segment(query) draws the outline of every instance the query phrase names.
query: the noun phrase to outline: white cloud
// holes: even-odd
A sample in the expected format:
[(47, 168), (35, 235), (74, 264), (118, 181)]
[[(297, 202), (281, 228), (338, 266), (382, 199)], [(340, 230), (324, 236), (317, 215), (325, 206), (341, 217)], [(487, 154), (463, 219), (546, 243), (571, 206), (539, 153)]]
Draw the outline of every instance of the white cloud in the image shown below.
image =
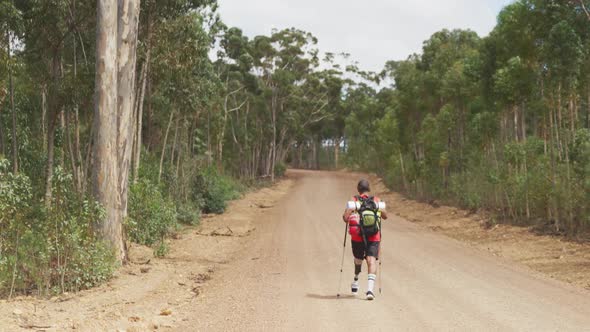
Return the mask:
[(421, 51), (422, 42), (435, 32), (444, 28), (456, 28), (471, 29), (482, 35), (488, 34), (495, 24), (497, 14), (503, 5), (509, 4), (510, 0), (415, 0), (411, 1), (403, 0), (255, 0), (219, 0), (222, 18), (227, 25), (241, 27), (247, 35), (252, 36), (269, 33), (274, 28), (280, 29), (294, 27), (313, 33), (319, 39), (321, 51), (342, 52), (351, 53), (352, 57), (360, 63), (362, 69), (379, 71), (387, 60), (404, 60), (409, 54)]

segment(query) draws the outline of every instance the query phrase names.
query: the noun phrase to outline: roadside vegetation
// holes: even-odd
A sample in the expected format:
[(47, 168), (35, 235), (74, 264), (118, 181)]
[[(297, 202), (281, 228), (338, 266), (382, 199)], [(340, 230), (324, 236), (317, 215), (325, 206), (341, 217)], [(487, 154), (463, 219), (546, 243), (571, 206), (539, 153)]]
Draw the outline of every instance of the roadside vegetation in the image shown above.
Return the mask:
[(409, 56), (407, 60), (388, 63), (381, 77), (393, 83), (390, 88), (380, 90), (356, 91), (354, 111), (346, 120), (347, 160), (355, 168), (374, 171), (384, 177), (390, 187), (423, 201), (439, 200), (473, 210), (484, 209), (493, 212), (496, 221), (536, 226), (540, 229), (573, 237), (583, 237), (590, 228), (590, 19), (585, 1), (562, 1), (520, 0), (504, 8), (498, 17), (498, 24), (488, 37), (481, 38), (469, 30), (442, 30), (424, 42), (422, 53)]
[[(23, 294), (43, 295), (80, 290), (97, 285), (110, 278), (117, 266), (126, 260), (126, 240), (153, 247), (155, 255), (164, 255), (167, 250), (165, 238), (182, 224), (197, 225), (202, 213), (223, 213), (229, 200), (237, 198), (248, 188), (271, 182), (286, 171), (284, 161), (294, 139), (304, 137), (311, 126), (325, 117), (331, 82), (339, 73), (320, 70), (315, 38), (310, 34), (294, 29), (275, 31), (270, 35), (246, 38), (239, 29), (226, 27), (218, 17), (216, 1), (177, 0), (164, 2), (152, 0), (118, 2), (132, 8), (118, 24), (130, 24), (129, 31), (137, 37), (137, 45), (130, 41), (128, 52), (116, 55), (103, 53), (105, 46), (95, 41), (110, 41), (108, 17), (96, 17), (98, 1), (38, 1), (0, 0), (0, 192), (0, 296)], [(98, 85), (96, 79), (103, 79), (111, 59), (116, 56), (119, 64), (117, 81)], [(106, 107), (101, 103), (118, 94), (119, 102)], [(105, 60), (106, 66), (97, 65), (97, 56)], [(215, 46), (218, 55), (213, 59), (209, 56)]]

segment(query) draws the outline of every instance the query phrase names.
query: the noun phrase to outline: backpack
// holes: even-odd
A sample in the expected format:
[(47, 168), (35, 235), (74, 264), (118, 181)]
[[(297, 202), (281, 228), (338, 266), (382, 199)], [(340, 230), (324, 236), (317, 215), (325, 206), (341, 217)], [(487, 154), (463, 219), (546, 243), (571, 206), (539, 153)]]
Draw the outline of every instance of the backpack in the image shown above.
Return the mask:
[(360, 196), (356, 196), (356, 198), (360, 204), (360, 206), (357, 210), (359, 214), (360, 218), (359, 229), (361, 234), (366, 241), (366, 237), (372, 236), (379, 233), (381, 225), (381, 218), (379, 212), (379, 205), (375, 200), (373, 196), (366, 198)]

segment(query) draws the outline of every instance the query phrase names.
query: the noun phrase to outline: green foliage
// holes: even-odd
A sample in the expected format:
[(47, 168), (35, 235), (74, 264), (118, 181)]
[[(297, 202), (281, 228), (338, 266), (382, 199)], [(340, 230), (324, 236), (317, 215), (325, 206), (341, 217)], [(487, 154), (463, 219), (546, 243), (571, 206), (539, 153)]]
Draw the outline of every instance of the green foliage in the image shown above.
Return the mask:
[(0, 167), (0, 295), (15, 292), (46, 294), (84, 289), (98, 285), (111, 277), (115, 267), (115, 258), (113, 252), (94, 236), (93, 224), (101, 218), (103, 212), (98, 204), (77, 195), (72, 189), (72, 178), (59, 167), (55, 171), (54, 186), (55, 190), (51, 207), (47, 209), (34, 205), (31, 193), (30, 181), (24, 174), (14, 175), (8, 172), (8, 161), (1, 159)]
[(287, 166), (283, 163), (279, 163), (275, 165), (274, 172), (275, 176), (280, 178), (284, 176), (286, 172), (287, 168)]
[(346, 120), (347, 160), (350, 167), (379, 172), (389, 185), (414, 197), (424, 200), (438, 199), (474, 210), (482, 208), (495, 212), (497, 220), (551, 227), (555, 231), (573, 236), (590, 230), (589, 206), (590, 122), (589, 94), (590, 88), (590, 30), (587, 17), (576, 2), (520, 0), (504, 8), (498, 18), (498, 24), (488, 37), (480, 38), (473, 32), (462, 30), (441, 30), (424, 42), (422, 54), (410, 56), (407, 61), (388, 62), (383, 73), (395, 84), (376, 93), (358, 85), (346, 93), (343, 104), (355, 105)]
[(158, 257), (160, 258), (165, 257), (168, 253), (170, 249), (168, 244), (163, 240), (161, 241), (160, 241), (154, 249), (154, 257)]
[(201, 211), (199, 206), (189, 204), (185, 204), (177, 207), (177, 220), (181, 223), (187, 225), (194, 226), (199, 224), (201, 217)]
[(130, 191), (127, 230), (131, 240), (137, 243), (145, 245), (153, 245), (162, 242), (165, 236), (169, 234), (177, 225), (177, 220), (176, 207), (171, 201), (164, 197), (158, 187), (147, 180), (142, 180), (132, 186)]
[(0, 225), (4, 225), (4, 223), (8, 223), (10, 219), (22, 217), (22, 213), (30, 206), (32, 195), (32, 190), (30, 181), (28, 177), (23, 175), (15, 175), (9, 172), (10, 164), (7, 160), (0, 157)]
[(201, 202), (203, 211), (206, 213), (223, 213), (227, 206), (228, 201), (239, 198), (244, 189), (235, 181), (231, 178), (227, 176), (219, 174), (214, 168), (209, 168), (202, 171), (195, 179), (193, 185), (192, 197), (195, 202)]

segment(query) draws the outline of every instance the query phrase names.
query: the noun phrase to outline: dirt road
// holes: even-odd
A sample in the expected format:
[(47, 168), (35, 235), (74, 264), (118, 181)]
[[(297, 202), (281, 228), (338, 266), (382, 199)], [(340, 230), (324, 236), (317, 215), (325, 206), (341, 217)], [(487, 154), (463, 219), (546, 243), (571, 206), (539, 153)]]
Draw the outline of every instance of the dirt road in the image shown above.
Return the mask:
[[(195, 316), (202, 318), (183, 327), (204, 330), (215, 327), (234, 330), (343, 331), (368, 330), (393, 331), (581, 331), (590, 329), (590, 298), (586, 292), (535, 275), (527, 269), (515, 267), (496, 258), (468, 248), (455, 241), (432, 233), (397, 217), (392, 218), (384, 225), (382, 294), (373, 303), (354, 297), (336, 298), (344, 225), (338, 217), (356, 185), (357, 176), (331, 173), (294, 172), (298, 178), (292, 190), (271, 214), (275, 217), (266, 222), (251, 247), (228, 271), (227, 276), (215, 281), (211, 292), (216, 294), (195, 308)], [(343, 289), (347, 288), (353, 276), (352, 256), (347, 245)]]
[[(590, 292), (541, 276), (528, 269), (469, 247), (397, 217), (390, 218), (384, 225), (382, 255), (382, 293), (372, 302), (347, 295), (336, 299), (344, 226), (340, 218), (345, 203), (353, 193), (358, 176), (353, 174), (297, 171), (290, 173), (290, 179), (277, 187), (253, 194), (234, 204), (228, 214), (204, 223), (203, 228), (174, 242), (170, 259), (150, 263), (151, 271), (141, 275), (139, 265), (133, 265), (111, 285), (76, 296), (72, 299), (33, 302), (27, 299), (14, 303), (0, 303), (0, 326), (28, 329), (61, 330), (72, 327), (78, 330), (115, 330), (140, 331), (152, 329), (182, 331), (353, 331), (366, 330), (391, 331), (590, 331)], [(347, 243), (342, 293), (346, 294), (353, 275), (352, 254)], [(363, 268), (361, 291), (366, 286), (366, 267)], [(395, 212), (395, 206), (389, 206), (390, 212)], [(15, 306), (19, 312), (10, 312)]]

